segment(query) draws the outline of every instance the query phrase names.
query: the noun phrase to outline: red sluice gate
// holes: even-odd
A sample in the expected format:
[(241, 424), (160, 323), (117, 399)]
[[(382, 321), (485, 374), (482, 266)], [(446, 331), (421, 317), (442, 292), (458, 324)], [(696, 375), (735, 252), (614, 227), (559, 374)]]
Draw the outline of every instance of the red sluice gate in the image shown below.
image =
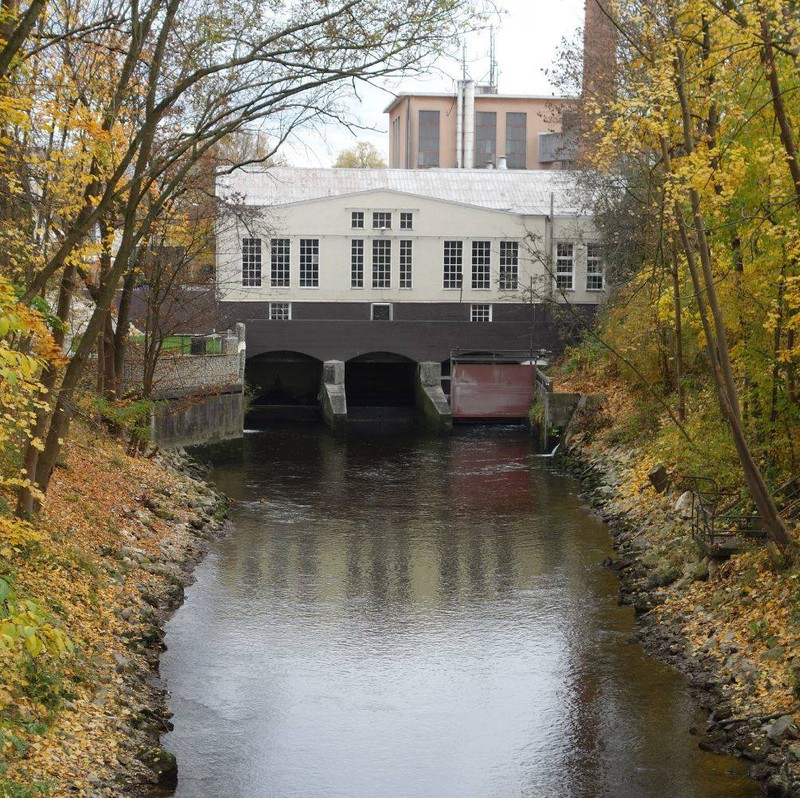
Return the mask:
[(535, 389), (536, 366), (529, 364), (494, 364), (454, 363), (451, 387), (451, 404), (454, 418), (471, 419), (522, 419), (528, 417)]

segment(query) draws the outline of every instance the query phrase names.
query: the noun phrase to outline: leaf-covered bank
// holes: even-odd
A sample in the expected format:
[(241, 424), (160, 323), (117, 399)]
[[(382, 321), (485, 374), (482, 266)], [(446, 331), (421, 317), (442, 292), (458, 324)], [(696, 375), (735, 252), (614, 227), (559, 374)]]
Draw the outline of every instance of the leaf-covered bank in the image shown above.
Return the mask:
[(217, 494), (187, 473), (188, 461), (175, 453), (150, 459), (128, 456), (122, 445), (98, 433), (83, 429), (68, 442), (66, 457), (57, 467), (41, 521), (24, 538), (4, 535), (0, 558), (0, 573), (21, 600), (29, 601), (70, 642), (69, 650), (30, 653), (7, 647), (2, 654), (2, 678), (0, 682), (0, 796), (107, 796), (147, 794), (148, 786), (160, 781), (167, 787), (174, 778), (174, 761), (159, 748), (158, 740), (169, 724), (163, 691), (154, 686), (164, 620), (180, 603), (193, 566), (203, 554), (208, 539), (221, 531), (225, 504)]
[(588, 371), (571, 375), (565, 389), (604, 394), (605, 403), (578, 414), (570, 425), (568, 467), (588, 485), (593, 500), (611, 526), (617, 557), (608, 563), (622, 578), (621, 602), (632, 605), (642, 618), (642, 638), (650, 651), (686, 673), (710, 713), (707, 728), (699, 731), (698, 744), (710, 750), (729, 751), (750, 761), (750, 773), (770, 796), (800, 796), (800, 566), (796, 563), (777, 568), (762, 546), (723, 561), (708, 558), (692, 539), (688, 509), (677, 482), (663, 494), (656, 493), (647, 475), (661, 460), (656, 436), (639, 434), (638, 443), (629, 436), (630, 429), (641, 423), (636, 403), (625, 385)]

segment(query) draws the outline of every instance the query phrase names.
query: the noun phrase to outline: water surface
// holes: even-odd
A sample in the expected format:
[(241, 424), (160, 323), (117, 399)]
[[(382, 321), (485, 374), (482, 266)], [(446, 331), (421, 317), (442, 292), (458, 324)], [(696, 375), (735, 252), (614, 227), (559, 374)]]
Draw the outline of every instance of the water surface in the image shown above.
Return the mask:
[(608, 531), (584, 507), (577, 484), (534, 455), (526, 432), (507, 429), (460, 429), (451, 438), (433, 439), (414, 433), (352, 435), (340, 442), (320, 428), (299, 426), (246, 436), (242, 458), (218, 462), (210, 478), (236, 501), (233, 535), (214, 546), (168, 628), (162, 671), (171, 692), (175, 727), (164, 744), (179, 757), (179, 798), (504, 798), (514, 796), (664, 796), (732, 798), (759, 794), (736, 761), (701, 753), (688, 728), (702, 723), (680, 677), (629, 642), (635, 623), (630, 609), (617, 607), (618, 583), (600, 563), (610, 552)]

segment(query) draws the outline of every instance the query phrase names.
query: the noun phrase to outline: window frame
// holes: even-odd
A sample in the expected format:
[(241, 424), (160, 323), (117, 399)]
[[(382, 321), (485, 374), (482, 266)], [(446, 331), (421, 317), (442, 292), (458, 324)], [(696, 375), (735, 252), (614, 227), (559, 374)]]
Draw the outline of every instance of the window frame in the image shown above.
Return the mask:
[(399, 230), (413, 230), (413, 212), (409, 211), (400, 211), (399, 214)]
[[(268, 304), (268, 320), (273, 321), (287, 321), (292, 319), (292, 302), (276, 301), (270, 301)], [(277, 306), (285, 307), (286, 312), (286, 316), (278, 316), (273, 312), (277, 310)]]
[(491, 240), (473, 240), (471, 243), (471, 288), (474, 290), (491, 290)]
[[(491, 323), (493, 320), (493, 307), (492, 303), (470, 303), (470, 323)], [(486, 318), (477, 318), (478, 314), (486, 312)]]
[(351, 211), (351, 229), (357, 229), (361, 230), (365, 229), (365, 211)]
[(372, 255), (371, 264), (371, 285), (373, 290), (386, 290), (391, 289), (392, 277), (392, 240), (388, 238), (372, 238), (371, 255)]
[[(507, 169), (527, 169), (527, 112), (518, 112), (507, 111), (505, 118), (506, 129), (505, 136), (505, 153)], [(523, 121), (523, 125), (514, 125), (509, 123), (518, 117), (522, 117)], [(513, 137), (509, 135), (512, 132), (521, 132), (521, 134)], [(520, 149), (515, 152), (515, 145)]]
[[(251, 236), (242, 238), (241, 275), (242, 287), (261, 287), (263, 275), (263, 242), (261, 238)], [(252, 257), (252, 261), (247, 259)]]
[(365, 238), (352, 238), (350, 250), (350, 285), (351, 289), (360, 290), (364, 289), (365, 245)]
[[(417, 168), (436, 168), (440, 166), (441, 152), (441, 115), (439, 110), (422, 109), (418, 110), (417, 125)], [(423, 115), (429, 115), (424, 118), (432, 121), (423, 125)]]
[[(381, 210), (372, 212), (372, 230), (391, 230), (393, 221), (392, 217), (393, 215), (392, 211)], [(379, 217), (383, 217), (389, 224), (382, 225), (378, 223)]]
[[(496, 168), (497, 158), (497, 111), (475, 111), (474, 151), (475, 168), (485, 169), (490, 161)], [(481, 154), (481, 144), (487, 145), (491, 143), (491, 150)], [(486, 122), (493, 117), (493, 125)], [(494, 131), (490, 138), (489, 131)], [(488, 146), (484, 148), (489, 150)]]
[[(587, 244), (586, 257), (586, 292), (600, 292), (604, 291), (606, 286), (605, 273), (605, 261), (602, 250), (602, 245), (598, 242), (590, 242)], [(590, 278), (596, 278), (599, 277), (600, 282), (600, 286), (590, 287)], [(592, 248), (597, 247), (599, 254), (595, 255), (590, 254)], [(597, 271), (589, 271), (593, 269)]]
[[(519, 258), (520, 242), (513, 240), (501, 240), (499, 247), (499, 275), (498, 284), (500, 290), (505, 291), (518, 290), (519, 286)], [(508, 250), (513, 251), (513, 262), (509, 262), (510, 257)]]
[[(291, 238), (274, 238), (270, 240), (270, 287), (290, 287), (291, 283)], [(276, 256), (285, 256), (285, 261), (279, 263)]]
[[(321, 247), (319, 238), (301, 238), (299, 241), (299, 288), (319, 288), (320, 282), (320, 251)], [(310, 258), (310, 261), (304, 261), (304, 258)], [(308, 273), (310, 269), (311, 277), (309, 278)], [(310, 246), (311, 252), (307, 252)]]
[[(371, 302), (370, 305), (370, 321), (393, 321), (393, 303), (389, 302)], [(374, 311), (376, 307), (384, 307), (388, 308), (389, 314), (389, 319), (376, 319), (374, 316)]]
[(413, 239), (401, 239), (399, 243), (399, 289), (404, 290), (409, 290), (413, 289)]
[[(566, 292), (575, 290), (575, 262), (576, 246), (575, 242), (565, 241), (555, 241), (554, 276), (554, 283), (556, 290)], [(569, 286), (564, 286), (560, 285), (560, 279), (569, 275)], [(561, 254), (561, 247), (569, 247), (569, 255)], [(568, 260), (569, 266), (569, 272), (560, 271), (566, 264)]]
[[(463, 290), (463, 240), (443, 240), (443, 272), (442, 285), (444, 290)], [(452, 268), (456, 263), (448, 260), (457, 257), (457, 271)], [(452, 278), (454, 274), (457, 279)], [(449, 249), (453, 251), (448, 252)]]

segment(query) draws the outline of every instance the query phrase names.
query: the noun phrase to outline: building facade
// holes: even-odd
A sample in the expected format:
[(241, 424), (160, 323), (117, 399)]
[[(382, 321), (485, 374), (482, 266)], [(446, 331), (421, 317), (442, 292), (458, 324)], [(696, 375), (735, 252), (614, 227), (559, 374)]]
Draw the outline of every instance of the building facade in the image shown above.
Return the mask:
[(347, 360), (377, 352), (390, 353), (415, 361), (445, 361), (452, 350), (554, 350), (559, 344), (551, 310), (566, 303), (581, 312), (590, 311), (602, 300), (606, 289), (604, 260), (591, 220), (580, 208), (577, 174), (566, 172), (304, 169), (299, 168), (244, 169), (219, 179), (218, 196), (236, 199), (237, 210), (217, 230), (217, 296), (228, 321), (247, 323), (248, 357), (270, 352), (295, 352), (321, 360)]
[(471, 81), (458, 81), (455, 93), (429, 94), (399, 94), (385, 110), (389, 117), (389, 165), (394, 168), (414, 169), (435, 168), (525, 169), (531, 170), (560, 168), (572, 160), (575, 152), (568, 135), (570, 114), (576, 102), (569, 98), (502, 95)]

